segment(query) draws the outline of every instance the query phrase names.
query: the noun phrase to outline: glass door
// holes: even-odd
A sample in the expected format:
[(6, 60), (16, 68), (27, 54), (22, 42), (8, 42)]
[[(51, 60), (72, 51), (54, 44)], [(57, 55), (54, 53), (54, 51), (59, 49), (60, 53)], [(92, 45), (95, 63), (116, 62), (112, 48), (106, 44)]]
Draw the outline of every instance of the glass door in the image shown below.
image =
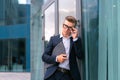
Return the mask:
[(55, 3), (53, 3), (45, 10), (44, 15), (45, 13), (45, 25), (44, 29), (45, 33), (44, 36), (45, 34), (45, 46), (47, 44), (51, 36), (55, 35)]
[[(50, 37), (55, 35), (55, 1), (53, 0), (49, 2), (50, 3), (44, 6), (46, 7), (43, 7), (43, 15), (44, 13), (43, 20), (43, 42), (44, 46), (43, 44), (44, 48), (44, 50), (47, 45), (50, 39)], [(46, 68), (47, 65), (45, 63), (44, 67)]]

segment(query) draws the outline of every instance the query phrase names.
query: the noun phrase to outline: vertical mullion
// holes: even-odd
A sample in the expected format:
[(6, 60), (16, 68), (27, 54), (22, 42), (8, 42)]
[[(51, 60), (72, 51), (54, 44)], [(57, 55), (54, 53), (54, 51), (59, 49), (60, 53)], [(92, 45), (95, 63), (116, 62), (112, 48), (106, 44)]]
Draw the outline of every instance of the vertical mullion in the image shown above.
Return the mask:
[(118, 30), (118, 80), (120, 80), (120, 0), (118, 0), (117, 5), (117, 9), (118, 13), (117, 11), (118, 17), (117, 18)]
[(106, 18), (107, 18), (106, 14), (107, 16), (106, 11), (106, 1), (102, 0), (99, 0), (99, 53), (98, 68), (98, 80), (106, 80), (107, 78), (107, 64), (106, 66), (107, 62), (107, 33), (108, 35), (107, 31), (106, 20), (107, 22)]
[(88, 11), (87, 4), (87, 0), (82, 0), (82, 5), (83, 3), (82, 8), (83, 13), (82, 11), (83, 14), (83, 19), (84, 17), (83, 22), (84, 26), (83, 24), (84, 28), (84, 34), (85, 38), (84, 36), (85, 44), (85, 71), (86, 69), (85, 75), (86, 79), (84, 80), (89, 80), (89, 76), (88, 73), (89, 75), (88, 71), (89, 73), (88, 65), (89, 67), (88, 62), (88, 36), (87, 33), (89, 24), (88, 26), (89, 23), (88, 18)]
[(118, 56), (117, 58), (118, 54), (118, 35), (117, 26), (118, 28), (117, 24), (117, 20), (118, 16), (117, 11), (117, 0), (112, 0), (112, 9), (113, 7), (112, 14), (112, 23), (113, 21), (112, 25), (113, 24), (112, 26), (113, 30), (112, 28), (113, 33), (112, 40), (113, 54), (112, 52), (113, 60), (113, 64), (112, 62), (113, 68), (113, 80), (118, 80)]
[(106, 8), (107, 6), (107, 10), (106, 14), (108, 14), (107, 17), (107, 22), (106, 22), (108, 29), (108, 80), (113, 80), (113, 55), (112, 52), (113, 54), (112, 41), (113, 35), (113, 31), (111, 30), (115, 29), (111, 26), (113, 26), (112, 18), (113, 19), (112, 13), (113, 11), (112, 4), (112, 0), (108, 0), (106, 1), (108, 2), (109, 1), (109, 4), (105, 4), (107, 5)]

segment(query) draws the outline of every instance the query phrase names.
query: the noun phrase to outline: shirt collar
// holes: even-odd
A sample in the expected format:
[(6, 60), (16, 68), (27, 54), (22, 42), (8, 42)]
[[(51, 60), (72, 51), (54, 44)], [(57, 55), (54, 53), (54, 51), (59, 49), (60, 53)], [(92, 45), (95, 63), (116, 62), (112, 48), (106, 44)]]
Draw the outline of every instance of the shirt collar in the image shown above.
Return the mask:
[(60, 34), (60, 38), (64, 37), (62, 36), (64, 35)]
[[(64, 38), (66, 38), (62, 36), (64, 35), (60, 34), (60, 38)], [(69, 38), (73, 36), (70, 35), (68, 39), (71, 39)]]

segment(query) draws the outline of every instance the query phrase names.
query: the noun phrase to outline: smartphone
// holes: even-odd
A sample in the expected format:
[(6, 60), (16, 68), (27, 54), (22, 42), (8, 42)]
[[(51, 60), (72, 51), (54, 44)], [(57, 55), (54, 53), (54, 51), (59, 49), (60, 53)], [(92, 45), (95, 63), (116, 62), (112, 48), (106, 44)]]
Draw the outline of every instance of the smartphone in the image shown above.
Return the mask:
[(66, 57), (68, 56), (64, 56), (62, 57)]

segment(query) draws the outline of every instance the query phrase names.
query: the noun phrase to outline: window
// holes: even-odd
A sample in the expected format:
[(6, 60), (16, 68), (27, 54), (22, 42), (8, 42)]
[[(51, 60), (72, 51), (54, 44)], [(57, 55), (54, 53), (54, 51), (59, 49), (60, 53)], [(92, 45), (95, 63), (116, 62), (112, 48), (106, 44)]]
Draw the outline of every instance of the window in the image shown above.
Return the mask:
[[(19, 0), (1, 0), (0, 3), (0, 8), (1, 6), (0, 11), (0, 26), (8, 25), (23, 24), (27, 23), (27, 19), (29, 15), (29, 10), (27, 10), (28, 5), (30, 8), (30, 5), (28, 4), (19, 4)], [(25, 1), (27, 0), (23, 0)]]
[(98, 23), (99, 25), (98, 21), (99, 23), (99, 18), (98, 7), (99, 9), (98, 4), (98, 0), (91, 0), (93, 1), (89, 0), (91, 1), (87, 0), (88, 1), (82, 0), (82, 21), (83, 27), (82, 25), (84, 34), (83, 37), (84, 35), (85, 47), (85, 60), (86, 64), (85, 62), (86, 66), (85, 64), (86, 68), (86, 80), (98, 80), (98, 54), (99, 56), (98, 51), (99, 47), (98, 43), (99, 45), (98, 39), (99, 41), (99, 37), (98, 34), (99, 36), (99, 31), (98, 27), (99, 29)]
[(53, 4), (49, 6), (45, 11), (45, 44), (49, 41), (50, 37), (54, 35), (55, 33), (55, 3), (51, 3)]
[(4, 72), (22, 72), (26, 70), (26, 53), (25, 46), (26, 48), (25, 43), (25, 39), (8, 39), (10, 40), (6, 39), (8, 40), (0, 40), (0, 73), (1, 71)]
[(59, 33), (61, 33), (61, 29), (63, 22), (64, 18), (69, 15), (76, 17), (76, 0), (59, 0)]

